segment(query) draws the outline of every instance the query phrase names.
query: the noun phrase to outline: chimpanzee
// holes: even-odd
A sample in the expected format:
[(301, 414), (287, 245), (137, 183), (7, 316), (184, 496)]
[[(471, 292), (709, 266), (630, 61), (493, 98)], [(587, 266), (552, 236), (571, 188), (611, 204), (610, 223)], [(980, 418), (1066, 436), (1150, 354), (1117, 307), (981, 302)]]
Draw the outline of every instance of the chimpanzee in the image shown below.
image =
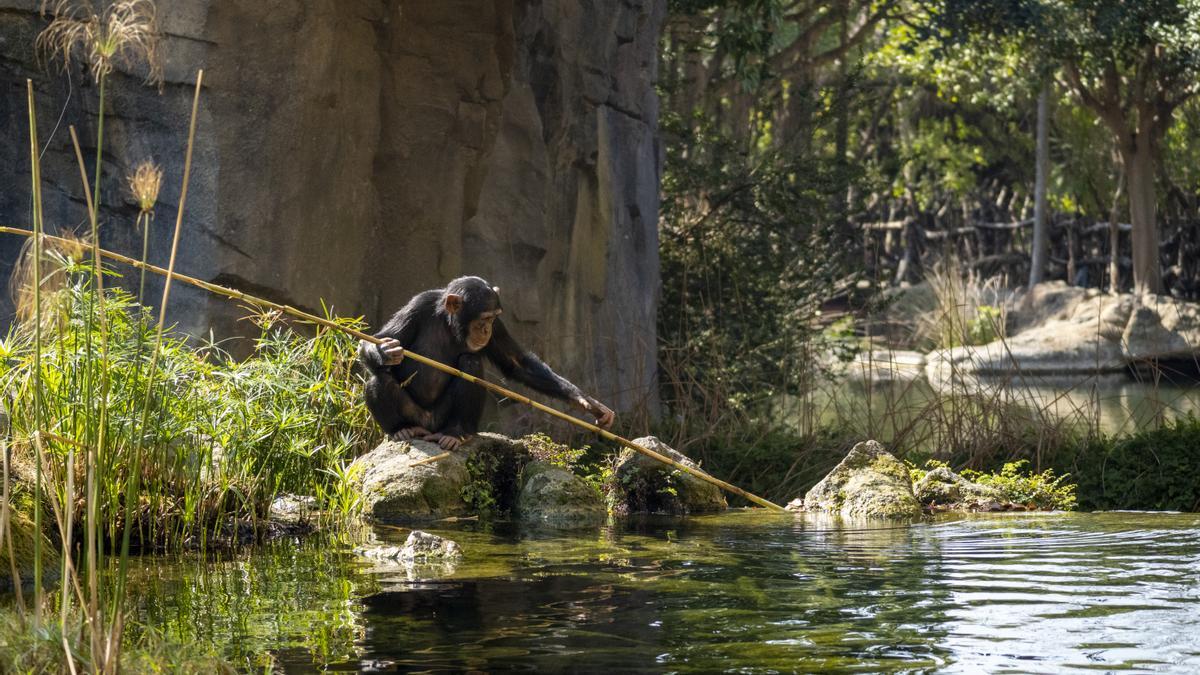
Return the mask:
[(485, 401), (485, 388), (403, 357), (405, 348), (478, 377), (482, 377), (484, 355), (503, 373), (545, 394), (555, 396), (596, 417), (597, 425), (608, 428), (616, 417), (612, 411), (554, 372), (534, 354), (524, 349), (512, 338), (498, 317), (502, 312), (498, 289), (479, 277), (469, 276), (452, 280), (445, 288), (423, 291), (397, 312), (375, 336), (384, 340), (383, 344), (361, 341), (358, 358), (372, 374), (366, 386), (366, 403), (375, 420), (393, 440), (422, 439), (438, 443), (444, 450), (453, 450), (467, 437), (477, 432)]

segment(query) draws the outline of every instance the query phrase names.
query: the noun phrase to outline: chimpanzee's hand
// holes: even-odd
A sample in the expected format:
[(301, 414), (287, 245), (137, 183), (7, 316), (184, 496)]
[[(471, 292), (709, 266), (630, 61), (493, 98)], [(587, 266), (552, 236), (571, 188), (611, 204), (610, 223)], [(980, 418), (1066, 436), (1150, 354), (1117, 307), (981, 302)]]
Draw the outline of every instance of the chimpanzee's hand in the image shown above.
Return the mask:
[(615, 413), (610, 409), (593, 398), (587, 397), (583, 397), (579, 401), (581, 407), (586, 411), (595, 416), (596, 420), (596, 425), (607, 430), (611, 426), (615, 419)]
[(455, 435), (439, 433), (435, 433), (427, 436), (423, 439), (429, 442), (435, 442), (444, 450), (449, 452), (457, 449), (462, 443), (464, 439)]
[(404, 350), (399, 341), (393, 338), (383, 338), (382, 343), (376, 346), (382, 356), (383, 364), (389, 366), (399, 365), (402, 361), (404, 357)]

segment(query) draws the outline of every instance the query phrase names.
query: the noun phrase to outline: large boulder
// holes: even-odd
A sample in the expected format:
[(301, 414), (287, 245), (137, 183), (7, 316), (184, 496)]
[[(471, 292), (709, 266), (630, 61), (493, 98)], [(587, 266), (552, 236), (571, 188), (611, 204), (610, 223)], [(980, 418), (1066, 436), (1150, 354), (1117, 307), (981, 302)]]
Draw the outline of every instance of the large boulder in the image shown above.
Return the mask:
[(841, 462), (803, 497), (792, 501), (786, 508), (795, 511), (820, 511), (834, 513), (853, 518), (882, 518), (905, 519), (920, 516), (921, 508), (914, 495), (909, 472), (905, 465), (889, 453), (876, 441), (870, 440), (855, 445)]
[(517, 499), (516, 512), (521, 521), (558, 527), (570, 527), (594, 525), (603, 522), (608, 514), (603, 497), (598, 489), (567, 469), (542, 461), (534, 461), (525, 466), (521, 474), (521, 486)]
[(926, 377), (932, 385), (940, 388), (978, 376), (1041, 375), (1045, 376), (1114, 373), (1124, 371), (1127, 362), (1122, 350), (1122, 336), (1133, 308), (1131, 296), (1109, 296), (1092, 289), (1072, 288), (1058, 282), (1039, 285), (1019, 300), (1011, 311), (1008, 323), (1011, 336), (980, 346), (963, 346), (931, 352), (926, 358)]
[(1188, 359), (1200, 354), (1200, 305), (1181, 301), (1167, 296), (1146, 295), (1141, 298), (1122, 335), (1122, 345), (1125, 357), (1132, 363), (1169, 359)]
[[(620, 514), (641, 512), (681, 514), (712, 512), (728, 508), (724, 495), (717, 486), (630, 449), (624, 449), (618, 459), (614, 473), (614, 483), (609, 491), (614, 513)], [(698, 464), (654, 437), (643, 437), (633, 440), (636, 444), (670, 458), (688, 467), (700, 469)]]
[(452, 453), (447, 457), (433, 462), (425, 461), (444, 452), (438, 445), (423, 441), (415, 440), (406, 442), (387, 441), (354, 461), (349, 470), (355, 476), (362, 495), (365, 515), (373, 519), (396, 521), (437, 519), (468, 514), (469, 509), (462, 492), (469, 479), (465, 458), (467, 453)]

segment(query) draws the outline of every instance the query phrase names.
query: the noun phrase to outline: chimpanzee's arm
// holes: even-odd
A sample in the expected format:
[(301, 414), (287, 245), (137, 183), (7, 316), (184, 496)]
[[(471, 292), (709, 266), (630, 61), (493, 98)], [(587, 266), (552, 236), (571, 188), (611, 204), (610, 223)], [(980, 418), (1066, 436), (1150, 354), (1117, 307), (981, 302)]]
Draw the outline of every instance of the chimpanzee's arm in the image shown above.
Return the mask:
[(595, 399), (585, 394), (577, 387), (557, 374), (534, 354), (521, 347), (507, 331), (502, 322), (498, 318), (493, 325), (493, 335), (483, 353), (501, 370), (506, 377), (511, 377), (540, 392), (565, 400), (577, 408), (595, 416), (597, 425), (603, 428), (609, 428), (615, 419), (613, 411)]
[(556, 373), (533, 353), (521, 347), (507, 331), (500, 319), (494, 321), (492, 337), (484, 351), (485, 355), (501, 370), (505, 377), (510, 377), (542, 393), (559, 398), (583, 409), (588, 409), (586, 403), (588, 399), (579, 388)]
[[(426, 291), (416, 296), (393, 316), (375, 336), (382, 339), (392, 339), (397, 341), (400, 347), (407, 348), (412, 344), (423, 319), (434, 315), (439, 291)], [(359, 346), (358, 355), (363, 364), (376, 375), (390, 375), (392, 364), (388, 364), (380, 345), (362, 341)]]

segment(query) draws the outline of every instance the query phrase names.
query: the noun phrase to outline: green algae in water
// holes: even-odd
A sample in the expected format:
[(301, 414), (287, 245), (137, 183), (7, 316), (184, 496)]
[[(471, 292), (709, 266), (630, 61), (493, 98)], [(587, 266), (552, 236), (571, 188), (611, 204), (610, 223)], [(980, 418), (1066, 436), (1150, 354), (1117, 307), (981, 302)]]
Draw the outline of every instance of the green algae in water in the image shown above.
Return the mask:
[[(287, 673), (319, 670), (446, 671), (511, 669), (709, 672), (723, 670), (806, 672), (1058, 672), (1071, 669), (1193, 671), (1200, 667), (1200, 516), (1173, 514), (1014, 514), (949, 517), (911, 526), (877, 522), (844, 523), (829, 517), (737, 511), (708, 517), (635, 519), (615, 526), (568, 532), (522, 531), (507, 523), (457, 525), (432, 531), (460, 542), (466, 554), (460, 565), (408, 568), (357, 558), (350, 544), (318, 539), (276, 543), (229, 557), (140, 558), (135, 578), (139, 620), (179, 638), (211, 643), (248, 671), (271, 663)], [(389, 544), (401, 544), (407, 532), (384, 527), (375, 535)]]

